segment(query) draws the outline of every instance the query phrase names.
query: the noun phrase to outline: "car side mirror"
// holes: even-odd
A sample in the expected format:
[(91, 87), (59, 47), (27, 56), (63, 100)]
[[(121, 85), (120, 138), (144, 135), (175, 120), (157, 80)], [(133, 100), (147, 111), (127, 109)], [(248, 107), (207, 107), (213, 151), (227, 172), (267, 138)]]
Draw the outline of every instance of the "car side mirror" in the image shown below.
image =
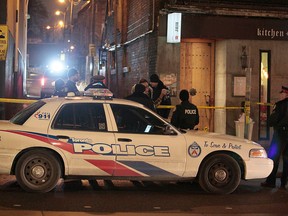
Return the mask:
[(166, 125), (163, 131), (163, 134), (166, 135), (177, 135), (177, 132), (176, 131), (172, 129), (170, 125)]

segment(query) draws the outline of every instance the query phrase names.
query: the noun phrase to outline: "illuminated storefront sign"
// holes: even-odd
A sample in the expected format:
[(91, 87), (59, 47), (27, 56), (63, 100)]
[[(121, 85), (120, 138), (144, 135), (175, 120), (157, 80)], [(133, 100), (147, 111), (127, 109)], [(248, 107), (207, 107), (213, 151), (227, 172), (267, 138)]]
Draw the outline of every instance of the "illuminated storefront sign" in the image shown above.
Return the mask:
[(181, 24), (182, 14), (180, 13), (170, 13), (172, 14), (168, 14), (167, 32), (167, 42), (170, 43), (180, 43), (181, 39)]
[[(196, 16), (195, 14), (191, 14), (183, 13), (181, 19), (181, 34), (181, 42), (185, 39), (191, 38), (212, 39), (234, 39), (257, 40), (279, 40), (288, 41), (288, 19), (274, 19), (276, 18), (267, 19), (252, 17), (253, 18), (241, 17), (213, 16), (205, 15), (207, 16)], [(168, 14), (166, 18), (164, 15), (162, 19), (160, 16), (159, 32), (159, 36), (167, 36), (167, 40), (175, 39), (168, 36), (167, 32), (170, 33), (168, 29), (172, 28), (173, 31), (173, 25), (169, 23), (169, 18), (172, 14)]]

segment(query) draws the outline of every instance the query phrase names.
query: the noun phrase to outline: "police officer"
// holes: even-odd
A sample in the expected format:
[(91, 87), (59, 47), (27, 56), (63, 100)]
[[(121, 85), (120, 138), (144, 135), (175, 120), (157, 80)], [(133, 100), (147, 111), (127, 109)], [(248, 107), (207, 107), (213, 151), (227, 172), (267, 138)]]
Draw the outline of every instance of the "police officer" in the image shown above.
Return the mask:
[(152, 74), (150, 77), (150, 86), (151, 86), (153, 90), (152, 99), (156, 108), (156, 110), (158, 114), (164, 118), (168, 118), (170, 113), (170, 109), (161, 109), (157, 108), (160, 105), (171, 105), (171, 100), (168, 87), (164, 85), (164, 83), (160, 80), (158, 75), (156, 74)]
[(91, 82), (84, 90), (85, 91), (91, 88), (103, 88), (107, 89), (107, 87), (104, 83), (103, 81), (105, 78), (104, 76), (100, 75), (96, 75), (92, 77)]
[(287, 181), (288, 167), (288, 87), (282, 86), (281, 95), (281, 100), (276, 103), (272, 112), (268, 119), (268, 125), (274, 129), (274, 133), (269, 149), (268, 153), (268, 157), (272, 159), (274, 163), (273, 169), (271, 173), (267, 178), (265, 182), (261, 183), (261, 186), (266, 187), (274, 188), (276, 185), (276, 179), (280, 158), (282, 154), (283, 162), (283, 169), (281, 179), (281, 189), (285, 189)]
[(135, 89), (133, 93), (125, 98), (125, 99), (134, 101), (142, 104), (153, 111), (156, 112), (156, 110), (153, 103), (152, 99), (145, 93), (146, 87), (142, 84), (136, 84), (135, 87)]
[(79, 74), (77, 70), (73, 68), (71, 68), (68, 72), (68, 82), (67, 80), (66, 85), (67, 93), (72, 92), (76, 95), (74, 96), (79, 96), (80, 94), (80, 92), (77, 87), (76, 84), (79, 80)]
[(186, 90), (181, 90), (179, 96), (181, 103), (182, 104), (176, 105), (176, 109), (173, 112), (171, 123), (176, 127), (182, 129), (194, 129), (195, 126), (199, 124), (199, 117), (198, 108), (193, 104), (189, 102), (189, 92)]
[(63, 97), (67, 96), (67, 90), (65, 86), (65, 83), (63, 79), (60, 78), (56, 80), (55, 83), (55, 90), (53, 96)]

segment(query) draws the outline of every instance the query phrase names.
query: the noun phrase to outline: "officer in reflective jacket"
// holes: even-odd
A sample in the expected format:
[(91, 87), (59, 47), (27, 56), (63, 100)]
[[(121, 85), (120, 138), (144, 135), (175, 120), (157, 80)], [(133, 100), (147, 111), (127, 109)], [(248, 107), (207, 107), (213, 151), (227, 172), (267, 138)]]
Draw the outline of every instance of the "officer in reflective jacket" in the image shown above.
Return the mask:
[(181, 90), (179, 95), (180, 101), (181, 99), (181, 104), (178, 105), (177, 104), (172, 116), (171, 123), (176, 127), (182, 129), (194, 129), (195, 126), (199, 124), (199, 114), (197, 106), (189, 102), (189, 92), (186, 90)]

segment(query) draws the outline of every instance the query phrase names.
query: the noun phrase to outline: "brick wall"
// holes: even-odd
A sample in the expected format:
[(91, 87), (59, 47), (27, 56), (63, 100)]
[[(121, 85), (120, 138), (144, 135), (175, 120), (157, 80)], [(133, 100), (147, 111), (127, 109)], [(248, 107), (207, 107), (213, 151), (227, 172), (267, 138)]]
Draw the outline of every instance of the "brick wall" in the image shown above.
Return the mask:
[[(142, 78), (146, 78), (148, 81), (150, 75), (156, 72), (157, 48), (157, 23), (156, 23), (159, 10), (160, 0), (156, 1), (148, 0), (150, 1), (129, 0), (127, 3), (127, 11), (122, 12), (123, 16), (127, 15), (127, 26), (118, 26), (117, 35), (117, 43), (122, 42), (121, 47), (117, 49), (117, 74), (111, 75), (110, 80), (110, 89), (115, 93), (116, 97), (123, 98), (130, 94), (131, 87)], [(107, 41), (112, 44), (115, 40), (115, 30), (113, 25), (115, 20), (113, 16), (108, 19), (107, 30)], [(108, 60), (108, 72), (112, 66), (109, 64), (113, 63), (112, 59)], [(129, 67), (129, 72), (123, 74), (123, 67)], [(153, 8), (153, 2), (155, 2), (154, 9)], [(153, 16), (153, 11), (155, 11), (155, 16)], [(154, 19), (154, 25), (153, 22), (153, 17)]]
[(104, 25), (106, 13), (106, 0), (95, 0), (95, 7), (94, 5), (95, 15), (93, 25), (91, 24), (92, 20), (91, 4), (87, 4), (78, 12), (77, 17), (74, 21), (73, 32), (72, 37), (73, 35), (73, 42), (76, 46), (76, 55), (73, 63), (76, 64), (80, 72), (82, 81), (87, 79), (86, 68), (86, 57), (89, 53), (89, 44), (93, 42), (96, 48), (96, 55), (95, 59), (99, 59), (98, 52), (102, 44), (103, 25)]

